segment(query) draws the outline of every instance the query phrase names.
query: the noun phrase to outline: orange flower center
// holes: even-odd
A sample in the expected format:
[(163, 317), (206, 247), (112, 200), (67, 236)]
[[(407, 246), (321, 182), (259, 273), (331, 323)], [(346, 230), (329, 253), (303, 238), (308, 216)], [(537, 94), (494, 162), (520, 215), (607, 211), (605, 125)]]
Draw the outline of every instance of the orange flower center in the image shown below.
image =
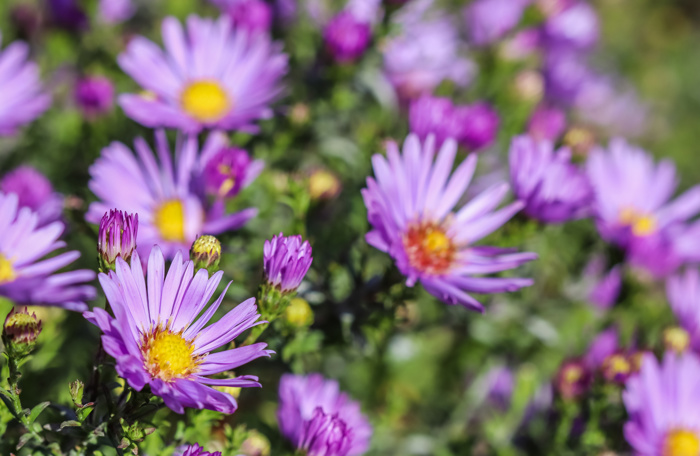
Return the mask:
[(450, 268), (454, 261), (458, 249), (442, 227), (434, 224), (411, 225), (404, 236), (403, 242), (410, 264), (418, 270), (431, 274), (442, 274)]

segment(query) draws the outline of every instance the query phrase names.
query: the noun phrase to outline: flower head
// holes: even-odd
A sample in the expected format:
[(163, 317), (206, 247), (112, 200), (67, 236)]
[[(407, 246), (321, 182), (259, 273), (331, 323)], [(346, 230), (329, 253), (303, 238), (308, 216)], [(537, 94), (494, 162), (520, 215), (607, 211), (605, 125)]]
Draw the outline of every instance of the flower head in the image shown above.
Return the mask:
[(312, 249), (308, 241), (302, 241), (301, 235), (285, 237), (280, 233), (264, 243), (264, 271), (266, 279), (269, 285), (278, 288), (283, 292), (290, 292), (296, 290), (311, 266), (312, 260)]
[(145, 276), (138, 253), (134, 253), (130, 264), (117, 257), (115, 271), (99, 275), (99, 279), (115, 317), (98, 307), (84, 316), (103, 331), (102, 341), (106, 352), (115, 358), (117, 373), (139, 392), (147, 383), (154, 394), (162, 397), (168, 407), (178, 413), (183, 413), (185, 407), (216, 410), (225, 413), (233, 413), (238, 406), (231, 395), (215, 390), (210, 386), (249, 387), (260, 387), (257, 377), (250, 376), (222, 379), (207, 377), (234, 369), (257, 358), (271, 355), (264, 342), (214, 353), (213, 351), (228, 344), (244, 331), (260, 323), (254, 298), (250, 298), (229, 312), (217, 322), (205, 327), (221, 304), (228, 287), (211, 306), (207, 306), (222, 278), (223, 272), (219, 271), (210, 277), (206, 270), (194, 271), (194, 262), (183, 260), (179, 251), (166, 273), (164, 256), (157, 245), (151, 251)]
[(453, 121), (457, 124), (452, 130), (456, 130), (455, 139), (462, 145), (468, 149), (474, 151), (484, 148), (492, 144), (496, 138), (500, 124), (499, 116), (492, 106), (486, 102), (481, 101), (473, 104), (459, 107), (456, 110)]
[(555, 387), (564, 400), (574, 400), (580, 397), (587, 392), (593, 379), (591, 369), (581, 360), (575, 359), (564, 362), (558, 372), (555, 378)]
[(537, 141), (527, 136), (520, 136), (513, 139), (509, 152), (511, 180), (516, 197), (525, 203), (524, 212), (531, 217), (549, 223), (560, 223), (587, 215), (592, 198), (592, 190), (584, 171), (571, 163), (571, 153), (567, 148), (554, 152), (552, 143), (548, 141)]
[(195, 188), (201, 181), (206, 188), (208, 182), (206, 173), (202, 173), (202, 169), (206, 169), (208, 159), (227, 146), (225, 135), (212, 133), (199, 155), (196, 137), (188, 137), (180, 142), (176, 151), (176, 164), (172, 161), (165, 133), (159, 130), (156, 134), (156, 150), (159, 164), (147, 143), (141, 137), (135, 141), (134, 146), (137, 156), (122, 143), (115, 142), (103, 149), (101, 157), (90, 167), (91, 180), (88, 186), (100, 200), (90, 205), (86, 218), (90, 223), (98, 223), (105, 212), (115, 208), (139, 215), (138, 248), (144, 258), (154, 244), (159, 244), (167, 258), (173, 258), (178, 250), (186, 255), (198, 234), (205, 233), (214, 235), (239, 228), (258, 212), (253, 208), (227, 215), (222, 201), (211, 203), (204, 194)]
[(476, 246), (475, 243), (501, 226), (523, 207), (523, 202), (515, 202), (499, 210), (495, 210), (509, 189), (506, 183), (497, 183), (456, 211), (455, 206), (466, 191), (475, 170), (477, 158), (473, 153), (449, 177), (458, 148), (453, 140), (446, 141), (435, 157), (435, 141), (431, 136), (422, 145), (416, 135), (410, 134), (406, 140), (401, 154), (397, 145), (391, 141), (387, 146), (388, 160), (379, 154), (372, 158), (376, 178), (367, 178), (367, 188), (362, 191), (372, 230), (366, 235), (367, 243), (391, 255), (400, 271), (407, 276), (407, 286), (413, 286), (418, 280), (433, 295), (450, 304), (460, 304), (479, 311), (483, 309), (480, 303), (467, 293), (491, 293), (513, 291), (532, 283), (530, 279), (478, 277), (473, 276), (509, 270), (537, 257), (533, 253), (515, 253), (511, 250)]
[(525, 8), (531, 0), (476, 0), (468, 5), (465, 11), (465, 17), (468, 31), (471, 42), (477, 45), (487, 45), (502, 38), (518, 24)]
[(428, 95), (424, 95), (411, 102), (409, 110), (409, 121), (410, 131), (418, 135), (421, 140), (425, 140), (430, 134), (434, 134), (438, 146), (449, 138), (456, 138), (457, 131), (454, 127), (458, 126), (454, 118), (454, 106), (452, 102), (449, 98), (441, 97), (435, 97)]
[(26, 307), (24, 308), (13, 308), (7, 316), (4, 322), (2, 333), (2, 340), (5, 347), (11, 354), (20, 356), (28, 354), (32, 349), (42, 329), (42, 323), (33, 311), (31, 315)]
[(241, 190), (249, 185), (260, 173), (264, 166), (264, 162), (260, 160), (252, 160), (245, 150), (233, 147), (223, 147), (218, 150), (208, 149), (208, 156), (202, 157), (205, 163), (203, 175), (204, 186), (207, 193), (218, 198), (231, 198), (237, 195)]
[(254, 121), (272, 116), (268, 105), (280, 92), (279, 80), (287, 68), (287, 59), (265, 34), (250, 35), (243, 30), (233, 30), (229, 18), (223, 15), (217, 21), (190, 16), (187, 21), (187, 34), (176, 18), (168, 17), (163, 21), (162, 30), (165, 52), (143, 37), (132, 38), (126, 52), (118, 57), (120, 67), (143, 87), (146, 93), (121, 95), (119, 101), (128, 116), (147, 127), (169, 127), (195, 133), (209, 127), (230, 130), (256, 131)]
[(113, 84), (108, 78), (100, 76), (86, 77), (77, 81), (75, 88), (74, 98), (77, 105), (86, 117), (91, 118), (104, 114), (110, 111), (113, 105), (114, 91)]
[(138, 230), (138, 214), (134, 214), (124, 213), (118, 210), (110, 210), (107, 214), (106, 212), (100, 221), (98, 239), (98, 251), (101, 271), (114, 270), (117, 256), (126, 261), (129, 261), (136, 248), (136, 242)]
[(344, 393), (340, 392), (337, 382), (325, 379), (319, 374), (300, 376), (285, 374), (280, 381), (279, 392), (279, 408), (277, 414), (281, 433), (299, 449), (307, 450), (309, 456), (354, 456), (363, 454), (368, 449), (372, 428), (360, 409), (359, 404), (353, 401)]
[(678, 456), (695, 455), (700, 453), (700, 412), (695, 405), (700, 401), (700, 361), (696, 355), (689, 353), (679, 356), (672, 352), (666, 354), (660, 365), (652, 354), (645, 354), (639, 373), (628, 380), (622, 398), (630, 418), (624, 426), (624, 437), (638, 455)]
[[(27, 61), (29, 53), (29, 46), (22, 42), (14, 42), (0, 52), (0, 100), (0, 136), (13, 135), (19, 127), (31, 122), (38, 117), (49, 107), (51, 100), (50, 95), (43, 90), (39, 76), (39, 68), (35, 63)], [(0, 46), (3, 38), (0, 34)]]
[(234, 25), (248, 31), (253, 34), (269, 32), (272, 24), (273, 14), (272, 7), (266, 2), (262, 0), (232, 0), (225, 8)]
[(572, 2), (556, 14), (551, 15), (546, 21), (544, 29), (545, 35), (550, 44), (570, 46), (582, 49), (590, 49), (595, 45), (598, 39), (599, 31), (598, 17), (593, 6), (584, 1)]
[(211, 272), (218, 267), (221, 255), (221, 243), (216, 237), (207, 235), (197, 237), (190, 250), (190, 259), (195, 263), (195, 267), (197, 270), (203, 268), (208, 270)]
[(180, 447), (175, 452), (174, 456), (222, 456), (222, 452), (211, 452), (205, 451), (203, 447), (198, 444), (193, 444)]
[(543, 106), (539, 106), (533, 113), (528, 123), (528, 134), (535, 139), (540, 140), (557, 141), (566, 128), (566, 117), (565, 112), (555, 107)]
[(64, 201), (63, 195), (54, 191), (50, 181), (44, 175), (34, 168), (30, 166), (23, 165), (8, 173), (0, 179), (0, 191), (6, 194), (14, 193), (17, 197), (19, 206), (28, 208), (37, 214), (39, 226), (42, 226), (60, 219), (62, 213)]
[(371, 37), (371, 28), (369, 23), (358, 20), (353, 14), (348, 11), (342, 11), (334, 16), (326, 26), (324, 32), (324, 39), (328, 50), (335, 59), (340, 62), (349, 62), (358, 59), (364, 52), (369, 44)]
[(95, 278), (94, 272), (87, 270), (80, 270), (57, 273), (58, 270), (70, 264), (80, 256), (78, 251), (65, 252), (49, 258), (41, 259), (65, 245), (59, 238), (65, 228), (62, 222), (53, 222), (40, 228), (38, 215), (25, 207), (20, 209), (17, 195), (0, 193), (0, 294), (18, 304), (45, 305), (59, 306), (71, 310), (87, 310), (85, 302), (96, 297), (94, 288), (85, 284)]
[(132, 0), (99, 0), (98, 14), (102, 22), (109, 24), (117, 24), (125, 21), (131, 18), (136, 13), (136, 8)]

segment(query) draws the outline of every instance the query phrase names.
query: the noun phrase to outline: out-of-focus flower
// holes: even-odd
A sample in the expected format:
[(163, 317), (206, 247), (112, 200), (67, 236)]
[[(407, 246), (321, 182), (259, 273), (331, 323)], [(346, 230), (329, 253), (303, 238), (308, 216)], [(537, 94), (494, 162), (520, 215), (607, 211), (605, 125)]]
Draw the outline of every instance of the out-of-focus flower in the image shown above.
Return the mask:
[(583, 88), (596, 76), (589, 67), (584, 56), (574, 50), (566, 48), (557, 47), (548, 51), (546, 55), (544, 68), (545, 88), (548, 99), (552, 99), (570, 106), (574, 105), (579, 98)]
[(193, 183), (202, 180), (198, 175), (204, 166), (201, 162), (214, 155), (228, 144), (224, 134), (212, 133), (205, 144), (199, 157), (196, 137), (190, 136), (181, 141), (176, 152), (177, 162), (173, 165), (166, 136), (162, 130), (155, 133), (156, 150), (160, 163), (156, 161), (153, 151), (141, 137), (134, 142), (137, 158), (125, 144), (115, 142), (103, 149), (101, 157), (90, 167), (91, 180), (88, 186), (100, 200), (91, 204), (86, 215), (86, 220), (92, 223), (98, 223), (104, 213), (115, 208), (139, 215), (138, 248), (144, 258), (153, 245), (158, 244), (168, 259), (173, 258), (178, 250), (187, 256), (191, 245), (200, 233), (218, 234), (239, 228), (258, 212), (254, 207), (227, 215), (222, 201), (210, 202), (202, 193), (193, 190)]
[(592, 375), (585, 363), (579, 360), (569, 360), (564, 363), (557, 374), (555, 380), (555, 388), (562, 397), (567, 400), (574, 400), (580, 397), (589, 390), (592, 380)]
[(606, 274), (601, 277), (597, 278), (597, 281), (591, 290), (588, 296), (589, 301), (600, 309), (608, 309), (613, 306), (618, 299), (622, 283), (622, 272), (619, 265), (614, 267)]
[(582, 158), (587, 157), (589, 153), (597, 144), (595, 133), (591, 129), (581, 126), (574, 126), (565, 132), (563, 139), (563, 143), (573, 151), (574, 156)]
[(663, 331), (663, 340), (666, 350), (681, 353), (685, 352), (691, 346), (691, 338), (689, 332), (680, 327), (670, 327)]
[(163, 20), (162, 30), (165, 52), (143, 37), (137, 37), (131, 40), (127, 49), (118, 59), (120, 66), (146, 90), (146, 94), (125, 94), (118, 99), (127, 116), (148, 127), (170, 127), (193, 133), (209, 127), (250, 132), (257, 131), (254, 121), (272, 116), (268, 105), (281, 92), (280, 79), (287, 69), (287, 57), (263, 33), (252, 36), (242, 30), (233, 30), (228, 16), (213, 20), (190, 16), (187, 21), (187, 34), (175, 18), (169, 17)]
[(458, 148), (453, 140), (446, 141), (435, 158), (435, 142), (432, 136), (422, 144), (416, 135), (410, 134), (406, 140), (401, 154), (396, 142), (387, 143), (388, 160), (377, 153), (372, 159), (376, 178), (368, 177), (367, 186), (362, 192), (372, 230), (365, 236), (369, 244), (393, 257), (398, 268), (407, 278), (407, 286), (413, 286), (419, 280), (428, 292), (449, 304), (460, 304), (477, 311), (483, 311), (482, 305), (468, 293), (492, 293), (514, 291), (532, 283), (531, 279), (505, 277), (497, 278), (480, 276), (514, 268), (537, 257), (531, 253), (515, 253), (507, 249), (474, 246), (476, 242), (500, 227), (525, 205), (521, 202), (515, 202), (499, 210), (495, 210), (509, 189), (506, 183), (496, 184), (453, 213), (455, 206), (466, 191), (475, 169), (477, 158), (473, 153), (449, 177)]
[(588, 369), (592, 371), (599, 369), (605, 360), (607, 358), (619, 350), (619, 337), (617, 329), (613, 327), (602, 332), (594, 338), (583, 360)]
[(94, 279), (95, 273), (88, 270), (79, 270), (57, 273), (58, 270), (74, 262), (81, 254), (76, 251), (65, 252), (49, 258), (41, 259), (64, 245), (59, 239), (65, 227), (62, 222), (53, 222), (43, 227), (38, 227), (38, 216), (28, 208), (20, 208), (17, 195), (0, 193), (0, 294), (18, 304), (59, 306), (69, 310), (87, 310), (85, 302), (95, 298), (95, 289), (85, 283)]
[(690, 340), (692, 345), (695, 350), (700, 350), (700, 272), (696, 269), (689, 269), (683, 273), (668, 278), (666, 285), (667, 298), (679, 324), (690, 336)]
[(181, 447), (177, 448), (173, 456), (222, 456), (222, 452), (211, 452), (205, 451), (203, 447), (198, 444), (193, 444), (191, 445), (185, 445)]
[(128, 262), (136, 249), (136, 242), (138, 230), (138, 215), (134, 214), (124, 213), (118, 210), (111, 210), (105, 214), (100, 221), (98, 239), (98, 249), (100, 266), (102, 271), (114, 270), (117, 256)]
[(136, 8), (132, 0), (100, 0), (98, 7), (98, 16), (103, 23), (112, 24), (117, 24), (125, 21), (131, 18), (136, 13)]
[(42, 329), (42, 323), (33, 311), (31, 315), (26, 307), (22, 308), (13, 308), (7, 316), (4, 322), (2, 333), (2, 340), (6, 350), (10, 356), (27, 356), (33, 349), (36, 341)]
[(218, 149), (209, 146), (202, 153), (202, 162), (205, 163), (202, 178), (203, 184), (207, 193), (218, 198), (233, 198), (244, 188), (251, 184), (257, 177), (264, 167), (264, 162), (260, 160), (252, 160), (245, 150), (233, 147), (222, 147)]
[(324, 38), (328, 51), (337, 61), (342, 63), (354, 61), (360, 57), (364, 52), (369, 44), (371, 37), (371, 29), (368, 23), (358, 20), (354, 15), (347, 11), (342, 11), (331, 19), (324, 29)]
[(624, 384), (633, 372), (634, 367), (628, 355), (623, 352), (617, 352), (608, 356), (599, 367), (603, 377), (607, 382), (620, 384)]
[[(36, 119), (48, 108), (51, 102), (50, 94), (44, 92), (39, 76), (39, 67), (33, 62), (28, 62), (29, 48), (27, 44), (22, 42), (14, 42), (0, 52), (0, 100), (0, 136), (14, 135), (18, 128)], [(0, 46), (3, 38), (0, 34)]]
[(700, 361), (695, 354), (688, 353), (679, 356), (674, 353), (667, 353), (660, 365), (652, 354), (646, 354), (639, 373), (628, 380), (622, 396), (629, 418), (624, 427), (624, 436), (637, 454), (644, 455), (684, 456), (700, 453), (700, 412), (695, 405), (700, 402)]
[(285, 310), (284, 315), (285, 321), (294, 327), (304, 327), (313, 323), (314, 315), (312, 310), (307, 301), (299, 297), (295, 297), (290, 301), (289, 305)]
[(240, 451), (242, 456), (270, 456), (270, 441), (262, 434), (255, 430), (249, 430), (246, 438), (241, 445)]
[(297, 448), (305, 450), (309, 456), (358, 456), (367, 452), (372, 432), (371, 425), (361, 412), (359, 404), (351, 400), (345, 393), (341, 392), (336, 381), (324, 379), (320, 374), (301, 376), (286, 374), (281, 378), (279, 388), (279, 407), (277, 415), (281, 433)]
[(477, 45), (481, 46), (490, 44), (502, 38), (516, 26), (520, 20), (524, 10), (532, 0), (476, 0), (468, 5), (464, 13), (468, 32), (471, 42)]
[(548, 141), (536, 141), (527, 136), (520, 136), (513, 139), (509, 152), (511, 176), (511, 181), (516, 197), (525, 203), (524, 212), (529, 216), (547, 223), (559, 223), (586, 216), (589, 211), (592, 198), (592, 190), (584, 172), (571, 162), (571, 152), (564, 148), (554, 152), (553, 144)]
[(519, 99), (529, 103), (535, 104), (542, 99), (544, 91), (544, 81), (540, 72), (532, 70), (524, 70), (517, 74), (513, 83), (513, 89), (516, 95)]
[(48, 0), (47, 3), (49, 16), (52, 24), (65, 29), (74, 30), (81, 30), (87, 28), (89, 24), (87, 16), (79, 4), (77, 0)]
[(214, 273), (219, 263), (221, 256), (221, 243), (216, 237), (208, 235), (204, 235), (198, 237), (192, 245), (190, 252), (190, 259), (194, 262), (195, 270), (203, 269), (207, 269), (210, 273)]
[(106, 113), (112, 109), (114, 97), (114, 90), (112, 82), (107, 77), (98, 76), (81, 78), (77, 81), (75, 87), (74, 97), (76, 104), (87, 118), (93, 118)]
[(314, 169), (311, 173), (308, 179), (308, 189), (310, 197), (314, 200), (329, 200), (335, 198), (340, 192), (342, 187), (338, 176), (326, 169)]
[(583, 49), (590, 49), (596, 44), (599, 34), (599, 29), (598, 18), (594, 8), (585, 1), (579, 1), (571, 3), (556, 14), (551, 15), (547, 20), (544, 27), (545, 34), (547, 39), (551, 45), (563, 45)]
[(266, 240), (264, 246), (264, 273), (268, 285), (279, 289), (283, 292), (293, 292), (298, 288), (309, 269), (313, 260), (312, 255), (312, 249), (308, 241), (302, 241), (301, 235), (285, 237), (281, 233), (270, 240)]
[(501, 46), (499, 52), (500, 56), (507, 60), (521, 60), (526, 59), (533, 55), (540, 50), (542, 42), (541, 31), (536, 28), (528, 28), (518, 32), (510, 38), (505, 40)]
[(19, 206), (31, 209), (38, 216), (38, 226), (42, 226), (60, 219), (63, 210), (64, 198), (60, 193), (55, 192), (49, 180), (41, 173), (32, 167), (24, 165), (19, 167), (3, 176), (0, 180), (0, 191), (6, 194), (12, 193), (17, 195)]
[(579, 115), (582, 119), (615, 134), (626, 136), (638, 136), (644, 132), (647, 121), (647, 108), (640, 99), (635, 89), (608, 76), (593, 75), (584, 81), (577, 93), (574, 104)]
[(261, 387), (256, 376), (247, 376), (225, 379), (209, 378), (208, 376), (231, 370), (260, 357), (270, 356), (271, 351), (265, 349), (267, 344), (262, 343), (211, 353), (218, 348), (228, 344), (244, 331), (260, 323), (254, 298), (250, 298), (236, 307), (216, 322), (204, 328), (221, 304), (228, 287), (210, 307), (206, 308), (224, 274), (220, 271), (209, 277), (207, 270), (199, 270), (195, 275), (193, 261), (183, 261), (179, 251), (166, 274), (164, 258), (159, 247), (151, 249), (146, 277), (138, 253), (133, 254), (130, 266), (119, 257), (116, 262), (116, 271), (98, 275), (106, 297), (114, 313), (114, 317), (101, 308), (83, 313), (85, 317), (103, 331), (102, 341), (106, 352), (116, 360), (116, 371), (138, 392), (148, 383), (152, 392), (163, 399), (166, 405), (177, 413), (184, 413), (184, 407), (214, 410), (229, 414), (237, 410), (237, 403), (231, 395), (215, 390), (209, 386)]
[(475, 151), (486, 147), (492, 144), (495, 140), (499, 129), (500, 121), (498, 114), (487, 102), (478, 102), (471, 105), (456, 107), (454, 121), (459, 125), (455, 127), (458, 131), (456, 138), (460, 144), (470, 150)]
[(454, 118), (454, 107), (452, 101), (448, 98), (425, 95), (411, 102), (409, 110), (409, 121), (410, 131), (416, 134), (423, 141), (431, 134), (435, 135), (435, 139), (439, 147), (447, 138), (455, 138), (457, 123)]
[(515, 383), (514, 377), (511, 369), (505, 366), (496, 366), (487, 373), (485, 381), (487, 386), (487, 399), (498, 408), (506, 411), (510, 405)]
[(242, 28), (252, 34), (263, 33), (268, 33), (272, 24), (273, 14), (272, 7), (266, 2), (262, 0), (235, 0), (229, 2), (225, 10), (231, 19), (234, 26)]
[(566, 127), (566, 116), (563, 110), (545, 105), (541, 105), (536, 108), (531, 117), (528, 123), (528, 134), (536, 140), (545, 140), (555, 142), (563, 132)]

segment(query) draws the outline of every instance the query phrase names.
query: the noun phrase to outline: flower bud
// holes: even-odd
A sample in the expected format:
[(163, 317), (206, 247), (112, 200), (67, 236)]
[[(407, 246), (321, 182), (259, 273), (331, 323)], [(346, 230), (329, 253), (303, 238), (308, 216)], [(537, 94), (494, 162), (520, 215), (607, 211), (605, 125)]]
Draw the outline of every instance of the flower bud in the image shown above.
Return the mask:
[(73, 402), (76, 407), (82, 406), (82, 402), (84, 389), (84, 384), (81, 380), (76, 380), (71, 382), (69, 386), (70, 395)]
[(190, 252), (190, 258), (195, 264), (196, 270), (202, 269), (206, 269), (210, 272), (217, 269), (221, 255), (221, 243), (216, 237), (209, 235), (204, 235), (197, 238), (192, 245)]
[(112, 209), (109, 213), (105, 213), (100, 223), (98, 239), (98, 244), (99, 262), (101, 271), (105, 272), (109, 270), (114, 270), (117, 257), (121, 257), (124, 261), (128, 262), (136, 248), (136, 241), (138, 229), (138, 214), (130, 214), (117, 210)]
[(270, 441), (262, 434), (255, 430), (250, 430), (240, 449), (241, 454), (245, 456), (270, 456)]
[(557, 374), (555, 381), (555, 386), (557, 390), (564, 399), (569, 400), (576, 399), (584, 394), (588, 389), (591, 383), (592, 377), (588, 369), (582, 361), (578, 360), (571, 360), (564, 363)]
[(308, 241), (302, 242), (301, 235), (285, 237), (280, 233), (269, 241), (265, 241), (264, 248), (264, 271), (267, 284), (285, 293), (294, 292), (298, 288), (309, 269), (312, 262), (312, 249)]
[(371, 37), (371, 29), (370, 24), (358, 19), (350, 11), (342, 11), (330, 20), (324, 31), (324, 39), (329, 53), (334, 57), (336, 61), (343, 63), (351, 62), (359, 58), (364, 52), (370, 43)]
[(690, 345), (690, 336), (688, 332), (682, 328), (678, 327), (672, 327), (666, 329), (663, 333), (663, 341), (666, 349), (681, 353), (687, 350)]
[(2, 337), (3, 342), (8, 355), (13, 356), (26, 356), (32, 351), (42, 328), (42, 322), (37, 318), (35, 313), (29, 314), (27, 307), (18, 309), (14, 307), (7, 316), (4, 323)]
[(324, 169), (317, 169), (311, 173), (308, 182), (308, 188), (310, 196), (312, 200), (327, 200), (335, 198), (340, 193), (341, 185), (337, 176), (329, 171)]
[(114, 94), (114, 88), (112, 83), (108, 78), (101, 76), (93, 76), (80, 79), (76, 82), (74, 96), (75, 102), (86, 118), (93, 119), (109, 112), (113, 108)]
[(290, 301), (289, 306), (285, 309), (284, 317), (287, 322), (293, 326), (299, 328), (307, 326), (313, 323), (314, 315), (312, 310), (307, 301), (301, 298), (297, 297)]
[(601, 366), (601, 372), (605, 380), (611, 383), (624, 384), (632, 373), (633, 369), (633, 365), (628, 356), (623, 353), (617, 352), (607, 357), (603, 362)]

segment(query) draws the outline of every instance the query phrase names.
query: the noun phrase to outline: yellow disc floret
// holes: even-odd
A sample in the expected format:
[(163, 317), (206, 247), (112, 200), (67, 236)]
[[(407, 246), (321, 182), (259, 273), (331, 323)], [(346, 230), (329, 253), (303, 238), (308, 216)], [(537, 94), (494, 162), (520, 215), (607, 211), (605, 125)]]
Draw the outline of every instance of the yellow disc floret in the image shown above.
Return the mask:
[(13, 267), (12, 262), (8, 259), (2, 254), (0, 252), (0, 284), (7, 283), (12, 281), (16, 279), (16, 274)]
[(664, 441), (663, 456), (698, 456), (700, 453), (700, 440), (695, 432), (693, 432), (681, 429), (672, 431), (667, 434)]
[(167, 241), (172, 241), (181, 242), (185, 240), (184, 225), (184, 211), (182, 201), (178, 200), (169, 200), (160, 205), (156, 210), (154, 216), (154, 223), (159, 231), (162, 238)]
[(193, 354), (194, 350), (193, 342), (183, 338), (181, 333), (174, 333), (167, 329), (159, 328), (146, 334), (143, 338), (141, 348), (143, 355), (145, 368), (153, 377), (157, 377), (165, 381), (171, 381), (178, 378), (185, 378), (196, 372), (201, 359)]
[(225, 90), (218, 82), (210, 80), (200, 80), (188, 84), (181, 93), (181, 104), (183, 109), (190, 115), (199, 121), (204, 122), (211, 122), (219, 120), (227, 114), (230, 110), (231, 103)]
[(646, 236), (654, 233), (657, 228), (657, 222), (653, 215), (640, 212), (632, 208), (626, 208), (621, 211), (619, 219), (621, 223), (630, 227), (634, 235), (639, 236)]

